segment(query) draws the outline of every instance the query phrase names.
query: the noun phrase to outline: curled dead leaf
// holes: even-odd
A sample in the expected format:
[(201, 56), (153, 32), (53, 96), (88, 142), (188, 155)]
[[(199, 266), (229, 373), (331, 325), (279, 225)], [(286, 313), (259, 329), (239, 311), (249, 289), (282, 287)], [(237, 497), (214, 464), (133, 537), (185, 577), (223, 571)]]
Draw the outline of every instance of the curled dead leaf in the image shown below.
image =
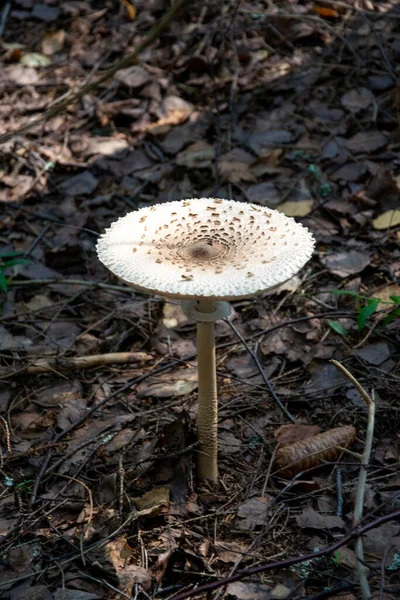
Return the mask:
[(275, 468), (279, 470), (279, 474), (285, 477), (291, 477), (302, 471), (318, 466), (324, 461), (334, 461), (341, 453), (340, 447), (347, 447), (354, 441), (356, 434), (356, 429), (352, 426), (345, 426), (332, 429), (325, 432), (282, 447), (277, 450), (274, 464)]

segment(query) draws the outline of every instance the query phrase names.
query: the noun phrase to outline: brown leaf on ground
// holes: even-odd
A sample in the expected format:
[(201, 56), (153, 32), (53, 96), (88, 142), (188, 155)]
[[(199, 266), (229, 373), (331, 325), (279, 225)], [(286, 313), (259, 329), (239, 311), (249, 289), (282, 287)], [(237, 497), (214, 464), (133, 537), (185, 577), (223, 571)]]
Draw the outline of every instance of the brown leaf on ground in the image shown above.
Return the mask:
[(218, 559), (225, 563), (235, 563), (239, 560), (244, 557), (247, 549), (246, 547), (241, 545), (236, 542), (218, 542), (218, 541), (213, 544), (213, 549)]
[(320, 433), (321, 427), (317, 426), (298, 424), (286, 424), (280, 426), (274, 433), (275, 440), (280, 444), (283, 445), (289, 444), (306, 439)]
[(303, 510), (302, 514), (296, 516), (296, 521), (299, 526), (304, 529), (308, 528), (320, 530), (330, 529), (334, 528), (338, 528), (343, 529), (345, 525), (343, 519), (340, 517), (332, 515), (323, 515), (315, 511), (310, 507), (308, 507)]
[(163, 487), (155, 488), (145, 493), (143, 496), (131, 498), (131, 500), (136, 507), (140, 510), (151, 509), (157, 509), (163, 506), (167, 506), (169, 503), (169, 496), (170, 492), (169, 488)]
[(98, 181), (96, 177), (89, 171), (84, 171), (84, 172), (69, 178), (59, 185), (60, 192), (64, 193), (68, 196), (77, 196), (91, 194), (95, 190), (98, 185)]
[(348, 447), (355, 439), (356, 431), (353, 426), (344, 426), (329, 430), (278, 449), (275, 456), (274, 466), (278, 471), (279, 475), (286, 477), (291, 477), (304, 470), (319, 466), (325, 461), (335, 461), (341, 453), (340, 447)]
[(230, 583), (226, 588), (226, 594), (235, 598), (239, 600), (272, 600), (271, 592), (272, 586), (268, 584), (262, 583), (242, 582), (238, 582)]
[(132, 564), (130, 564), (119, 570), (117, 574), (121, 592), (130, 596), (131, 596), (135, 585), (139, 585), (144, 591), (148, 591), (151, 588), (152, 582), (151, 576), (148, 570), (143, 567)]
[(238, 528), (244, 531), (251, 531), (258, 527), (265, 525), (268, 512), (268, 507), (271, 501), (270, 497), (263, 496), (261, 497), (254, 497), (247, 500), (239, 506), (237, 513), (238, 521)]
[(374, 96), (370, 90), (364, 87), (354, 88), (350, 90), (343, 95), (340, 100), (342, 105), (346, 108), (352, 113), (356, 114), (363, 110), (367, 109), (371, 105), (374, 100)]
[(382, 148), (387, 145), (388, 139), (385, 135), (378, 131), (371, 130), (357, 133), (350, 139), (345, 141), (344, 144), (347, 149), (354, 153), (365, 153), (374, 152)]
[(59, 52), (64, 48), (65, 38), (65, 31), (62, 29), (51, 32), (46, 33), (43, 38), (41, 44), (42, 53), (47, 56), (51, 56)]
[(128, 87), (133, 88), (138, 88), (143, 86), (151, 80), (151, 76), (149, 72), (140, 65), (135, 65), (119, 70), (114, 76), (117, 81)]
[(178, 165), (190, 168), (195, 168), (202, 169), (210, 167), (212, 159), (215, 157), (215, 148), (203, 140), (192, 144), (188, 148), (177, 155), (176, 161)]
[(365, 346), (360, 350), (356, 351), (356, 356), (364, 360), (369, 364), (376, 365), (380, 365), (385, 361), (390, 358), (391, 353), (388, 345), (384, 342), (376, 342), (378, 343), (370, 344)]
[(368, 252), (354, 250), (342, 251), (333, 253), (321, 258), (321, 262), (334, 274), (342, 278), (344, 278), (362, 271), (370, 264), (370, 257)]

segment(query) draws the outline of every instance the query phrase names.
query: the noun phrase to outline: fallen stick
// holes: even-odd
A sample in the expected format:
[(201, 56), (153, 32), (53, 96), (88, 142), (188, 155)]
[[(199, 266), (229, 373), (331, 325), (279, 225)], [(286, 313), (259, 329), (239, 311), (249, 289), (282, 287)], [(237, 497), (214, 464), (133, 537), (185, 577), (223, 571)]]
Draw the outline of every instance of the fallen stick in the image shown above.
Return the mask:
[[(367, 476), (367, 467), (369, 463), (371, 453), (374, 429), (375, 413), (375, 402), (355, 378), (342, 364), (335, 360), (329, 361), (346, 375), (346, 376), (356, 388), (366, 403), (368, 408), (368, 421), (364, 451), (361, 458), (361, 467), (357, 487), (353, 519), (353, 526), (357, 528), (362, 518)], [(362, 538), (360, 535), (355, 542), (355, 546), (356, 566), (363, 600), (370, 600), (372, 596), (368, 581), (367, 570), (365, 564)]]
[(119, 353), (114, 353), (68, 358), (62, 358), (58, 357), (52, 358), (43, 358), (36, 360), (34, 364), (21, 368), (14, 372), (8, 373), (8, 377), (14, 374), (20, 374), (22, 370), (25, 373), (32, 374), (79, 369), (84, 369), (115, 364), (124, 364), (149, 362), (154, 360), (153, 356), (145, 352), (123, 352)]
[(179, 593), (169, 597), (169, 600), (186, 600), (207, 592), (207, 593), (233, 582), (239, 581), (251, 576), (273, 570), (286, 568), (299, 563), (312, 560), (320, 557), (327, 556), (331, 554), (352, 540), (357, 538), (361, 535), (387, 522), (400, 518), (400, 508), (393, 512), (378, 518), (360, 527), (353, 529), (338, 541), (324, 549), (315, 552), (300, 556), (293, 557), (279, 561), (262, 564), (256, 567), (251, 567), (229, 577), (193, 588), (181, 594)]

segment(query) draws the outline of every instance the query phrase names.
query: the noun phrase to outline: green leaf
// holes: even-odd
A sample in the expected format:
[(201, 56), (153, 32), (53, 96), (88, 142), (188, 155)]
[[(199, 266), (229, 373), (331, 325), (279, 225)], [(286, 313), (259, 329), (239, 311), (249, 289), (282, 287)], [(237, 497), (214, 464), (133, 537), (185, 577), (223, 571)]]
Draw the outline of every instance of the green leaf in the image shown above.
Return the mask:
[(2, 266), (2, 269), (5, 269), (14, 266), (18, 265), (22, 265), (31, 264), (31, 261), (27, 259), (23, 259), (17, 258), (15, 259), (14, 259), (4, 262)]
[(393, 321), (396, 317), (400, 315), (400, 307), (399, 307), (390, 312), (386, 317), (383, 322), (384, 327), (385, 326)]
[(8, 258), (12, 258), (23, 255), (24, 253), (21, 251), (14, 251), (16, 252), (12, 252), (0, 253), (0, 259)]
[(343, 335), (347, 335), (348, 331), (344, 328), (340, 322), (335, 320), (328, 320), (328, 323), (332, 330), (339, 334)]
[(388, 297), (394, 302), (392, 303), (399, 304), (400, 302), (400, 296), (392, 296)]
[(9, 292), (8, 291), (7, 281), (5, 276), (2, 270), (0, 268), (0, 290), (5, 293)]
[(376, 311), (380, 303), (380, 299), (373, 299), (368, 301), (368, 302), (360, 312), (357, 318), (358, 327), (358, 331), (361, 331), (364, 327), (368, 318), (372, 316)]
[(371, 300), (371, 299), (356, 292), (348, 290), (333, 290), (328, 293), (331, 293), (335, 295), (347, 295), (358, 299), (359, 300)]

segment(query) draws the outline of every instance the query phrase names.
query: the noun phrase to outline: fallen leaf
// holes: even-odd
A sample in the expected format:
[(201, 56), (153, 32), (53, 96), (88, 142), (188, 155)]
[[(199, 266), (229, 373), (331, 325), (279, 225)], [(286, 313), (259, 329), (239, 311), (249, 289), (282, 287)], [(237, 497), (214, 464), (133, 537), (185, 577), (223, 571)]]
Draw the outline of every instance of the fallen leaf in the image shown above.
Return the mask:
[(354, 440), (356, 433), (354, 426), (343, 426), (332, 429), (326, 431), (290, 444), (279, 447), (275, 455), (274, 465), (280, 475), (284, 477), (291, 477), (305, 470), (317, 467), (327, 461), (331, 462), (337, 459), (341, 452), (341, 447), (348, 447)]
[(235, 563), (239, 559), (245, 555), (246, 551), (246, 547), (241, 547), (238, 543), (234, 542), (220, 542), (216, 541), (213, 546), (215, 552), (218, 559), (225, 563)]
[(220, 432), (218, 437), (219, 443), (219, 447), (220, 451), (223, 455), (227, 455), (234, 454), (240, 451), (242, 444), (241, 440), (235, 437), (233, 433), (225, 431)]
[(45, 33), (41, 44), (42, 54), (47, 56), (51, 56), (59, 52), (64, 48), (65, 38), (65, 31), (63, 29)]
[(370, 264), (370, 257), (367, 252), (355, 250), (348, 251), (344, 251), (334, 252), (321, 258), (321, 262), (328, 268), (330, 272), (342, 278), (344, 278), (362, 271)]
[(322, 530), (336, 528), (344, 529), (344, 522), (342, 518), (337, 516), (331, 515), (323, 515), (317, 512), (310, 507), (306, 507), (301, 514), (296, 516), (296, 521), (299, 526), (304, 529), (309, 528), (313, 529)]
[(225, 596), (229, 597), (233, 596), (239, 600), (267, 600), (271, 599), (270, 593), (273, 586), (263, 583), (242, 582), (238, 582), (230, 583), (226, 588)]
[(249, 165), (245, 163), (241, 162), (225, 160), (221, 159), (218, 164), (219, 171), (222, 181), (228, 181), (232, 183), (239, 183), (242, 181), (255, 181), (256, 179), (250, 170)]
[(263, 496), (259, 497), (254, 497), (247, 500), (239, 506), (237, 513), (237, 517), (239, 517), (238, 526), (239, 529), (245, 531), (253, 531), (256, 527), (260, 527), (265, 524), (268, 512), (268, 507), (271, 501), (270, 497)]
[(248, 146), (255, 154), (260, 155), (264, 149), (268, 149), (277, 145), (287, 144), (293, 141), (293, 134), (287, 130), (283, 129), (271, 129), (257, 133), (252, 133), (237, 131), (237, 138)]
[(145, 398), (153, 396), (162, 398), (165, 397), (171, 397), (187, 395), (197, 388), (198, 384), (197, 379), (197, 370), (193, 368), (194, 369), (186, 369), (172, 375), (160, 376), (156, 378), (150, 378), (138, 386), (137, 391), (138, 398)]
[(124, 85), (131, 88), (136, 88), (141, 87), (147, 83), (151, 80), (151, 76), (149, 72), (140, 65), (135, 65), (130, 67), (119, 70), (115, 75), (115, 79)]
[(108, 156), (116, 158), (123, 152), (129, 148), (128, 140), (109, 137), (99, 137), (95, 136), (90, 138), (88, 145), (85, 151), (85, 156), (90, 156), (96, 154), (100, 154), (104, 156)]
[(147, 492), (140, 497), (135, 497), (131, 498), (132, 503), (135, 505), (138, 510), (141, 510), (157, 508), (161, 506), (167, 506), (169, 503), (170, 492), (169, 488), (163, 487), (155, 488)]
[(372, 226), (373, 224), (374, 229), (380, 230), (385, 229), (399, 225), (400, 225), (400, 209), (393, 209), (384, 212), (372, 221)]
[(390, 284), (372, 292), (371, 293), (371, 297), (380, 299), (383, 302), (378, 305), (377, 311), (386, 310), (387, 306), (384, 302), (392, 302), (390, 296), (400, 296), (400, 286), (396, 284)]
[(290, 444), (307, 438), (308, 437), (312, 437), (321, 432), (321, 427), (315, 425), (291, 424), (286, 424), (279, 427), (274, 433), (275, 440), (282, 445), (286, 444)]
[(151, 576), (148, 570), (138, 565), (130, 564), (119, 570), (117, 574), (121, 592), (129, 596), (135, 595), (133, 589), (135, 585), (140, 586), (144, 591), (148, 591), (151, 587), (152, 583)]
[(73, 196), (84, 195), (92, 193), (96, 188), (98, 184), (98, 181), (94, 175), (89, 171), (85, 171), (81, 173), (69, 178), (62, 182), (59, 186), (59, 190), (68, 196)]
[(306, 199), (308, 200), (294, 201), (286, 201), (276, 207), (276, 210), (283, 213), (289, 217), (303, 217), (307, 215), (312, 211), (314, 203), (314, 199)]
[(44, 67), (48, 66), (52, 63), (49, 58), (39, 53), (26, 53), (28, 54), (23, 54), (20, 60), (20, 64), (27, 67)]
[(40, 390), (36, 397), (33, 397), (33, 402), (38, 405), (44, 408), (58, 407), (62, 407), (82, 397), (83, 389), (81, 383), (77, 380), (70, 379), (70, 381), (54, 384), (46, 388)]
[(31, 15), (34, 18), (47, 22), (51, 22), (58, 18), (60, 14), (60, 8), (50, 6), (47, 4), (38, 3), (34, 3), (34, 6)]
[(177, 327), (181, 327), (186, 326), (193, 323), (192, 319), (185, 313), (179, 304), (174, 304), (165, 302), (163, 306), (163, 323), (166, 329), (173, 329)]
[(177, 155), (176, 161), (178, 165), (187, 167), (188, 168), (207, 168), (211, 166), (211, 162), (215, 155), (215, 148), (203, 140), (192, 144), (188, 148)]
[(372, 92), (368, 89), (364, 87), (355, 88), (345, 93), (341, 98), (341, 104), (348, 110), (352, 113), (356, 114), (363, 110), (367, 109), (372, 103), (374, 99)]
[(75, 422), (84, 416), (87, 410), (87, 405), (86, 401), (82, 398), (77, 398), (67, 403), (60, 412), (57, 417), (57, 425), (60, 429), (64, 430), (71, 426)]
[(357, 357), (362, 359), (369, 364), (375, 365), (379, 365), (388, 359), (391, 355), (389, 347), (385, 342), (378, 342), (376, 343), (367, 345), (360, 350), (355, 354)]
[(386, 146), (388, 142), (388, 138), (383, 134), (378, 131), (371, 130), (358, 133), (348, 140), (344, 140), (343, 145), (350, 151), (354, 153), (367, 153), (374, 152)]
[(254, 202), (266, 207), (271, 208), (275, 208), (279, 204), (280, 200), (280, 195), (276, 187), (273, 183), (269, 182), (265, 182), (256, 184), (249, 187), (247, 191), (247, 195), (250, 201)]
[(10, 333), (2, 326), (0, 324), (0, 350), (18, 350), (29, 348), (27, 347), (32, 346), (33, 342), (32, 340), (26, 337), (22, 336), (14, 336)]
[(125, 7), (130, 21), (134, 21), (136, 17), (137, 13), (137, 9), (136, 8), (129, 0), (121, 0)]
[(363, 161), (358, 162), (347, 163), (335, 171), (331, 176), (331, 180), (342, 180), (346, 181), (355, 182), (361, 180), (365, 176), (368, 171), (368, 165)]
[(313, 7), (313, 11), (321, 17), (326, 18), (335, 18), (339, 17), (339, 13), (337, 10), (327, 7), (325, 7), (314, 4)]

